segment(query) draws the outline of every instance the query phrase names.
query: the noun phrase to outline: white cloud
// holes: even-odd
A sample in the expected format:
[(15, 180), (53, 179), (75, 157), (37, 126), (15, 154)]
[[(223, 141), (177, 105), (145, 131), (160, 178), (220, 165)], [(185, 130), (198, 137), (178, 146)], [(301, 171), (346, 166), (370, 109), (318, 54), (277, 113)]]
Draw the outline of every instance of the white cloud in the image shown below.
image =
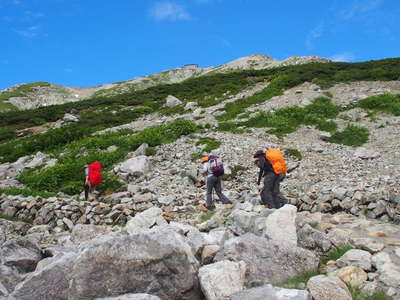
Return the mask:
[(348, 62), (353, 61), (355, 58), (354, 54), (350, 52), (343, 52), (345, 53), (336, 54), (328, 58), (333, 61)]
[(325, 24), (321, 23), (320, 24), (313, 28), (308, 34), (306, 38), (306, 46), (309, 50), (310, 49), (314, 48), (314, 41), (320, 37), (321, 37), (324, 31), (324, 25)]
[(379, 7), (382, 2), (382, 0), (357, 0), (353, 2), (352, 6), (345, 10), (342, 10), (338, 15), (339, 19), (341, 19), (347, 21), (357, 18), (361, 18), (366, 17), (371, 13), (375, 11)]
[(24, 29), (18, 30), (14, 30), (16, 33), (23, 37), (28, 38), (33, 38), (38, 36), (38, 31), (40, 28), (40, 26), (31, 26), (29, 27)]
[(190, 20), (191, 18), (190, 14), (185, 10), (185, 8), (173, 2), (167, 2), (158, 2), (152, 7), (151, 12), (150, 11), (152, 17), (156, 20), (160, 21), (167, 20), (171, 21), (186, 20)]

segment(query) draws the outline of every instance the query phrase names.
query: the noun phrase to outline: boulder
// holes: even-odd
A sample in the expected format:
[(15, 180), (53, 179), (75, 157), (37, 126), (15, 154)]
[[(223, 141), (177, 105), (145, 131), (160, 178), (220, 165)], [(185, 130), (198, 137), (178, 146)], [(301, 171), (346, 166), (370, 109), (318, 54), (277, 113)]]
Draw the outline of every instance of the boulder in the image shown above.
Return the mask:
[(230, 294), (243, 290), (245, 277), (246, 267), (244, 262), (235, 262), (223, 260), (219, 262), (201, 267), (199, 270), (199, 279), (202, 290), (207, 300), (229, 299)]
[(128, 221), (125, 227), (125, 229), (128, 233), (132, 234), (139, 230), (143, 229), (147, 229), (150, 228), (155, 225), (159, 225), (168, 224), (162, 216), (163, 212), (160, 208), (156, 207), (152, 207), (142, 212), (135, 215), (132, 219)]
[(129, 175), (139, 177), (150, 172), (151, 168), (151, 164), (150, 160), (147, 156), (141, 155), (140, 156), (134, 157), (127, 160), (122, 163), (117, 168), (117, 172), (127, 173)]
[(372, 256), (369, 252), (362, 250), (356, 249), (352, 249), (350, 250), (349, 250), (341, 257), (336, 261), (338, 266), (338, 267), (351, 266), (355, 266), (367, 271), (371, 270), (371, 260)]
[(135, 293), (147, 293), (156, 295), (163, 299), (199, 299), (199, 292), (197, 274), (198, 263), (192, 254), (190, 248), (179, 234), (168, 228), (150, 230), (143, 230), (135, 234), (109, 234), (94, 240), (88, 244), (85, 250), (80, 253), (72, 270), (69, 299), (90, 299), (98, 297), (114, 296), (118, 294)]
[(345, 283), (353, 287), (359, 287), (367, 281), (368, 277), (367, 273), (362, 269), (358, 267), (352, 266), (347, 266), (329, 274), (335, 276), (339, 278)]
[(72, 268), (78, 254), (72, 252), (61, 255), (57, 258), (52, 260), (49, 264), (45, 265), (38, 270), (28, 275), (23, 282), (19, 283), (12, 294), (14, 298), (23, 300), (38, 299), (67, 300), (68, 296), (69, 281), (71, 277)]
[(65, 113), (63, 119), (64, 122), (79, 122), (79, 118), (76, 116), (69, 113)]
[(76, 244), (81, 244), (79, 243), (85, 242), (92, 239), (96, 237), (107, 233), (111, 231), (111, 229), (109, 226), (105, 226), (89, 224), (77, 224), (73, 229), (71, 235), (71, 241)]
[(400, 288), (400, 267), (398, 264), (390, 263), (386, 263), (382, 266), (378, 269), (379, 275), (380, 273), (379, 280), (389, 287)]
[(285, 204), (282, 208), (278, 209), (271, 214), (266, 218), (265, 225), (263, 232), (264, 236), (269, 238), (280, 243), (284, 243), (297, 247), (297, 242), (296, 223), (295, 225), (296, 218), (296, 214), (297, 210), (296, 206)]
[(327, 252), (332, 246), (332, 244), (325, 233), (317, 230), (313, 228), (308, 224), (305, 224), (302, 228), (298, 230), (297, 234), (298, 238), (298, 246), (311, 250), (318, 249), (323, 252)]
[(182, 101), (175, 97), (176, 96), (168, 95), (166, 98), (165, 108), (166, 107), (172, 107), (177, 106), (183, 103), (182, 102)]
[(187, 102), (184, 108), (186, 110), (192, 110), (192, 111), (196, 109), (198, 106), (199, 105), (195, 102)]
[(260, 237), (250, 233), (226, 241), (223, 248), (216, 254), (215, 261), (227, 260), (236, 261), (244, 261), (248, 269), (246, 276), (247, 286), (252, 286), (264, 283), (280, 283), (294, 277), (299, 274), (317, 269), (319, 262), (318, 257), (311, 251), (288, 244), (283, 244), (279, 242)]
[(8, 291), (2, 283), (0, 281), (0, 297), (6, 296), (8, 295)]
[(24, 278), (24, 274), (20, 274), (16, 268), (14, 267), (8, 267), (4, 265), (0, 264), (0, 285), (2, 285), (9, 291), (7, 292), (11, 292), (14, 290), (18, 283), (20, 283)]
[(41, 249), (35, 240), (24, 237), (13, 239), (4, 243), (0, 250), (0, 260), (5, 266), (14, 267), (18, 270), (19, 273), (25, 273), (34, 271), (38, 262), (42, 259)]
[(292, 289), (287, 289), (283, 288), (275, 287), (269, 284), (259, 287), (253, 288), (232, 294), (230, 299), (233, 300), (267, 300), (265, 299), (272, 300), (311, 300), (311, 297), (308, 291), (304, 290)]
[(310, 293), (314, 300), (333, 300), (331, 299), (340, 300), (352, 300), (352, 296), (347, 287), (339, 278), (335, 277), (330, 277), (323, 275), (319, 275), (317, 276), (311, 277), (307, 283), (307, 287)]
[(354, 153), (355, 157), (363, 159), (372, 159), (376, 158), (380, 156), (380, 153), (372, 149), (361, 147), (360, 147), (356, 149)]
[(150, 146), (146, 143), (145, 143), (141, 145), (134, 151), (133, 156), (142, 156), (146, 155), (146, 151), (149, 147)]

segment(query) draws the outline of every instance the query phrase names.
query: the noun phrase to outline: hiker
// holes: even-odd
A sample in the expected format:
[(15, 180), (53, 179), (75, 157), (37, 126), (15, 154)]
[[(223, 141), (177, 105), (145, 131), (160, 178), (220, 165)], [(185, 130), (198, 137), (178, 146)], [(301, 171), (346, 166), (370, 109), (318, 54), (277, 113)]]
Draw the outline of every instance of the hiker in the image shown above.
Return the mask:
[(202, 158), (201, 161), (203, 165), (203, 169), (201, 173), (205, 176), (207, 176), (206, 183), (207, 190), (206, 205), (206, 209), (212, 209), (214, 206), (212, 197), (213, 195), (213, 190), (215, 190), (217, 195), (223, 204), (231, 204), (232, 202), (222, 193), (221, 178), (224, 174), (224, 170), (223, 165), (221, 160), (218, 156), (214, 155), (210, 155)]
[(84, 189), (85, 193), (85, 200), (88, 201), (94, 200), (94, 193), (96, 186), (102, 182), (101, 167), (102, 169), (101, 163), (96, 161), (84, 167), (85, 177)]
[(286, 164), (283, 156), (278, 149), (268, 149), (267, 151), (259, 150), (252, 156), (255, 158), (255, 164), (260, 168), (257, 183), (260, 186), (261, 178), (264, 177), (264, 184), (260, 194), (261, 196), (261, 204), (266, 205), (270, 208), (278, 208), (282, 207), (286, 203), (286, 199), (280, 195), (280, 185), (281, 181), (285, 178), (286, 170)]

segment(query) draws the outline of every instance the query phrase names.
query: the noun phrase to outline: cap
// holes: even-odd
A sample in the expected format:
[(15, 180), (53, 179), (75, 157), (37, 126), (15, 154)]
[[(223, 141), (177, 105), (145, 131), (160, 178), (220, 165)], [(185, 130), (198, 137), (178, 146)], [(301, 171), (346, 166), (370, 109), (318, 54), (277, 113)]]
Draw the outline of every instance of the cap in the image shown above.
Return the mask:
[(208, 158), (210, 157), (206, 156), (201, 158), (201, 162), (204, 163), (208, 161), (210, 159)]

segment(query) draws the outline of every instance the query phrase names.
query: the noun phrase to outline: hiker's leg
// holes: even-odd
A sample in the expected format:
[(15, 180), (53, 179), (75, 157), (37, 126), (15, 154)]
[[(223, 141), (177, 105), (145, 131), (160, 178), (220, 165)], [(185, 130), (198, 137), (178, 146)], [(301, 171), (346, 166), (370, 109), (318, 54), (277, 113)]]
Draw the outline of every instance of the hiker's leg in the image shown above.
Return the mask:
[(213, 203), (212, 195), (213, 187), (212, 176), (208, 176), (206, 180), (206, 185), (207, 189), (206, 196), (206, 207), (211, 207)]
[(224, 205), (225, 204), (230, 204), (232, 203), (222, 192), (221, 177), (215, 177), (215, 182), (214, 187), (217, 195)]
[(89, 196), (89, 200), (94, 200), (94, 197), (95, 185), (90, 185)]
[(263, 188), (261, 194), (261, 200), (263, 203), (263, 204), (268, 206), (268, 208), (275, 208), (275, 206), (273, 202), (273, 187), (275, 176), (275, 174), (271, 172), (268, 172), (264, 177), (264, 183)]
[(85, 183), (84, 186), (85, 201), (89, 200), (88, 199), (90, 186), (89, 185)]
[(280, 189), (280, 185), (281, 179), (280, 175), (275, 175), (273, 186), (273, 190), (272, 194), (274, 206), (275, 208), (279, 208), (283, 206), (283, 203), (280, 202), (280, 196), (279, 198)]

